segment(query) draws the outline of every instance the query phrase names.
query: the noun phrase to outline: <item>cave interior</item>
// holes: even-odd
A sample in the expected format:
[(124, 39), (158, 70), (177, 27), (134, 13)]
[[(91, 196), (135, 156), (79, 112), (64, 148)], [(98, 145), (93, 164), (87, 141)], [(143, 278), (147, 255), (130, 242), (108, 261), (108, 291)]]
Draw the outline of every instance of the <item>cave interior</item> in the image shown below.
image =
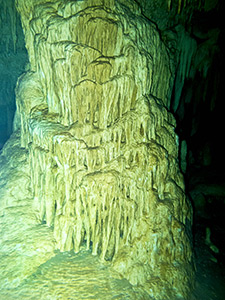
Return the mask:
[[(155, 5), (156, 1), (133, 1), (141, 7), (141, 14), (155, 24), (161, 39), (170, 50), (172, 46), (168, 37), (173, 34), (188, 35), (191, 39), (192, 46), (184, 43), (180, 52), (184, 57), (177, 57), (178, 61), (185, 63), (190, 59), (188, 70), (185, 77), (181, 77), (181, 69), (185, 67), (178, 63), (175, 72), (174, 83), (170, 97), (168, 110), (176, 119), (176, 133), (179, 138), (179, 166), (184, 177), (185, 185), (185, 192), (192, 205), (193, 211), (193, 220), (192, 231), (193, 247), (196, 258), (197, 272), (199, 277), (203, 276), (201, 272), (216, 274), (213, 279), (209, 277), (207, 285), (214, 284), (213, 281), (218, 276), (222, 278), (225, 274), (224, 270), (225, 264), (225, 246), (224, 242), (225, 230), (224, 224), (225, 192), (225, 159), (222, 138), (224, 134), (224, 125), (223, 121), (224, 109), (223, 99), (225, 98), (225, 77), (224, 73), (225, 65), (224, 52), (225, 54), (224, 2), (219, 0), (199, 1), (200, 5), (196, 6), (194, 1), (190, 1), (185, 5), (183, 1), (168, 1), (168, 7), (164, 8), (163, 0), (157, 2), (161, 4)], [(4, 148), (12, 136), (18, 129), (18, 117), (16, 113), (16, 96), (15, 91), (18, 79), (21, 75), (29, 70), (29, 59), (19, 13), (17, 12), (14, 0), (7, 1), (7, 5), (1, 0), (0, 5), (0, 22), (1, 26), (0, 49), (0, 155), (4, 154)], [(204, 297), (204, 299), (222, 299), (217, 294), (210, 298)], [(202, 263), (206, 264), (206, 269), (202, 270)], [(42, 223), (47, 223), (43, 218)]]

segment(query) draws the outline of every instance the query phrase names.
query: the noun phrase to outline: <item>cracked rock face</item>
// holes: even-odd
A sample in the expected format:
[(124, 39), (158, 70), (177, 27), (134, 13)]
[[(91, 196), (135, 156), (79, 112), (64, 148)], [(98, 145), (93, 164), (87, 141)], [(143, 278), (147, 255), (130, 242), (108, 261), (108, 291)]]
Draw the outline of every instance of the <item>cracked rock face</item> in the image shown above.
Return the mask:
[(152, 296), (162, 299), (176, 295), (186, 296), (192, 279), (192, 252), (187, 232), (191, 223), (191, 209), (185, 197), (183, 179), (178, 166), (178, 141), (175, 131), (175, 120), (167, 110), (174, 76), (171, 71), (169, 58), (155, 25), (141, 15), (141, 11), (134, 1), (33, 1), (17, 0), (17, 8), (21, 15), (30, 62), (30, 70), (19, 79), (17, 87), (17, 107), (21, 122), (21, 145), (29, 150), (31, 182), (34, 199), (34, 204), (39, 220), (53, 227), (58, 249), (65, 251), (73, 250), (78, 253), (81, 246), (85, 244), (87, 249), (91, 248), (93, 254), (99, 254), (103, 260), (111, 261), (112, 266), (133, 284), (142, 284)]

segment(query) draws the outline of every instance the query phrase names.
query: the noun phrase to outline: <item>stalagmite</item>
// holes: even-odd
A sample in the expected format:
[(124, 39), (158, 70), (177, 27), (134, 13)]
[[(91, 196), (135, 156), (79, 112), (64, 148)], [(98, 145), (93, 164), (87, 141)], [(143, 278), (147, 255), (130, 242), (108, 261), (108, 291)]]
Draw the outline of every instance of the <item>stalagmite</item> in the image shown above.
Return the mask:
[(165, 295), (174, 295), (186, 297), (193, 277), (192, 270), (192, 253), (188, 233), (191, 222), (191, 208), (185, 197), (183, 180), (177, 160), (178, 156), (178, 145), (175, 130), (175, 120), (168, 110), (169, 97), (174, 76), (171, 72), (167, 50), (162, 41), (155, 25), (141, 15), (141, 11), (135, 1), (90, 0), (84, 1), (30, 1), (17, 0), (17, 8), (21, 16), (30, 62), (30, 70), (19, 79), (17, 87), (17, 109), (21, 119), (21, 145), (28, 149), (31, 174), (31, 183), (36, 212), (40, 222), (46, 222), (48, 226), (53, 226), (58, 250), (79, 252), (83, 245), (104, 260), (111, 261), (112, 266), (133, 284), (141, 284), (155, 299), (170, 299)]

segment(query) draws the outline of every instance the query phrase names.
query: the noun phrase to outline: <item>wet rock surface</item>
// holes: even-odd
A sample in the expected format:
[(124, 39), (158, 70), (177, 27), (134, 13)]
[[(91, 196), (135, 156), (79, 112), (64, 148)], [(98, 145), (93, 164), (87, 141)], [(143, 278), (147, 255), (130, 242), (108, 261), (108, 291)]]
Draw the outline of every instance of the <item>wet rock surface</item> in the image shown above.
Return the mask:
[[(191, 242), (192, 209), (189, 201), (186, 197), (183, 178), (178, 164), (179, 142), (175, 132), (176, 122), (170, 111), (177, 112), (178, 119), (184, 117), (183, 93), (186, 87), (186, 81), (195, 78), (196, 69), (205, 76), (208, 71), (208, 64), (202, 63), (202, 53), (205, 60), (211, 62), (208, 52), (209, 46), (216, 43), (219, 31), (210, 32), (211, 39), (199, 45), (197, 40), (176, 23), (179, 18), (186, 20), (184, 9), (192, 9), (180, 0), (177, 7), (169, 1), (156, 10), (156, 1), (145, 1), (138, 7), (138, 1), (25, 1), (17, 0), (17, 8), (21, 15), (30, 62), (26, 73), (20, 77), (16, 88), (17, 110), (13, 129), (21, 128), (21, 134), (16, 131), (3, 149), (0, 159), (0, 267), (3, 271), (0, 276), (0, 296), (4, 299), (106, 299), (154, 299), (160, 300), (191, 299), (224, 300), (223, 279), (224, 256), (222, 214), (224, 207), (224, 185), (216, 181), (196, 181), (194, 175), (188, 186), (195, 210), (194, 216), (196, 267), (196, 288), (192, 296), (188, 294), (193, 282), (193, 256)], [(184, 173), (187, 168), (188, 145), (185, 138), (181, 143), (181, 168)], [(15, 21), (11, 16), (12, 28), (12, 42), (16, 50)], [(209, 151), (205, 151), (204, 164), (210, 164)], [(152, 21), (159, 18), (157, 26)], [(59, 253), (57, 248), (66, 253)]]
[[(168, 109), (174, 77), (173, 71), (175, 67), (170, 61), (168, 50), (162, 41), (156, 25), (142, 15), (139, 7), (135, 1), (48, 1), (35, 1), (17, 1), (17, 7), (20, 14), (30, 61), (30, 70), (18, 80), (16, 92), (17, 98), (17, 113), (21, 123), (21, 145), (27, 149), (29, 159), (31, 188), (36, 216), (40, 223), (45, 223), (53, 229), (57, 249), (64, 251), (74, 250), (78, 254), (83, 244), (94, 254), (111, 263), (111, 267), (125, 277), (133, 285), (140, 284), (148, 290), (149, 295), (160, 298), (187, 297), (193, 278), (193, 259), (190, 238), (192, 208), (184, 192), (184, 183), (178, 162), (179, 143), (175, 131), (176, 121)], [(185, 51), (184, 56), (185, 66), (178, 74), (188, 73), (189, 61)], [(192, 48), (192, 42), (187, 44)]]

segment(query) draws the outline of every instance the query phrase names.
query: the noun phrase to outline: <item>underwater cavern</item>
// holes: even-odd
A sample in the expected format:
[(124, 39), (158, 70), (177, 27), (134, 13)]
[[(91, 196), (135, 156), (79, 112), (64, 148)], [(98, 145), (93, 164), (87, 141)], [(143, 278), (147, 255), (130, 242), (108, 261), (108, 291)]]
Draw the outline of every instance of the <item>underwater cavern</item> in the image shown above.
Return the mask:
[(224, 70), (225, 66), (224, 53), (225, 28), (223, 24), (224, 4), (221, 0), (0, 0), (0, 181), (0, 300), (19, 299), (84, 299), (225, 300), (225, 228), (223, 223), (225, 202), (225, 161), (222, 143), (223, 132)]

